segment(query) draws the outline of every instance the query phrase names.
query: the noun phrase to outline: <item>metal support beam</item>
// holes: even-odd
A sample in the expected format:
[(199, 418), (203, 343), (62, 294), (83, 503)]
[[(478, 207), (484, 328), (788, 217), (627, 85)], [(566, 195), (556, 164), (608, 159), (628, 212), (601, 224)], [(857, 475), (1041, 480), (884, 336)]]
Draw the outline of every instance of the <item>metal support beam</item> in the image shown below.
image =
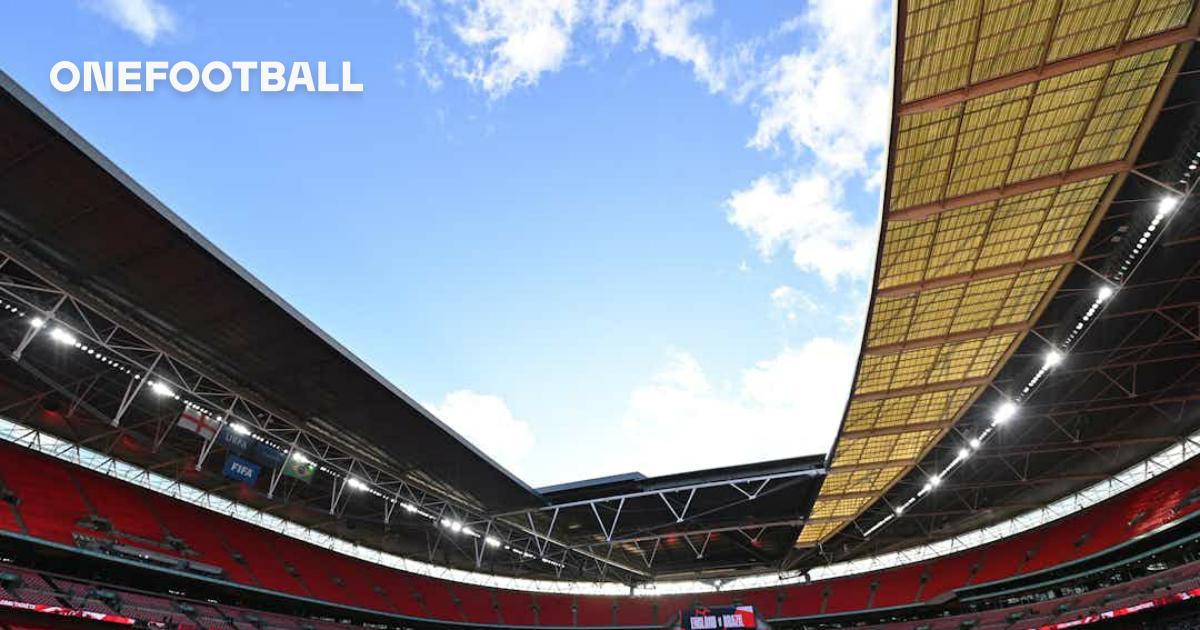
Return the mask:
[(880, 356), (894, 354), (917, 349), (939, 346), (945, 344), (1004, 334), (1022, 333), (1027, 331), (1033, 326), (1034, 322), (1030, 320), (1016, 323), (981, 328), (942, 335), (881, 345), (867, 348), (863, 354), (867, 356)]
[(952, 419), (938, 421), (917, 423), (876, 428), (842, 431), (841, 438), (862, 438), (898, 434), (916, 431), (922, 431), (934, 429), (941, 429), (952, 423)]
[(852, 395), (854, 401), (874, 401), (909, 395), (915, 395), (968, 387), (976, 388), (985, 386), (991, 382), (989, 376), (915, 386), (857, 394)]
[[(55, 314), (67, 297), (65, 295), (60, 297), (52, 308), (45, 312), (42, 325), (38, 326), (31, 325), (26, 331), (21, 341), (15, 349), (9, 354), (14, 361), (20, 361), (24, 351), (32, 341), (35, 336), (44, 328), (51, 323)], [(3, 262), (7, 263), (10, 258), (6, 257)]]
[(1194, 21), (1185, 26), (1140, 38), (1122, 42), (1117, 45), (1055, 61), (1036, 67), (972, 84), (959, 89), (907, 102), (898, 106), (898, 114), (902, 116), (935, 111), (973, 99), (1070, 73), (1081, 69), (1114, 61), (1158, 49), (1194, 40), (1198, 36)]
[(625, 503), (626, 498), (620, 498), (614, 515), (611, 524), (606, 524), (599, 513), (596, 503), (591, 503), (590, 507), (598, 522), (600, 527), (606, 538), (611, 543), (613, 535)]
[(1049, 267), (1072, 264), (1077, 260), (1073, 252), (1053, 255), (956, 274), (882, 288), (876, 291), (877, 298), (892, 298), (909, 296), (925, 291), (975, 281), (986, 280)]
[[(642, 543), (687, 537), (696, 537), (727, 532), (740, 532), (760, 530), (779, 527), (797, 528), (803, 525), (808, 521), (798, 518), (784, 520), (701, 528), (683, 531), (677, 531), (616, 537), (602, 544), (618, 545)], [(579, 548), (595, 547), (598, 543), (590, 542), (575, 546)]]
[(932, 202), (889, 211), (886, 217), (888, 221), (912, 221), (925, 219), (943, 212), (978, 204), (996, 201), (1012, 196), (1030, 193), (1107, 176), (1125, 173), (1133, 168), (1132, 161), (1118, 160), (1061, 172)]
[(115, 426), (119, 424), (122, 418), (129, 408), (133, 401), (153, 375), (155, 369), (164, 355), (158, 353), (148, 367), (139, 375), (130, 379), (127, 385), (125, 393), (116, 413), (111, 420), (111, 424)]

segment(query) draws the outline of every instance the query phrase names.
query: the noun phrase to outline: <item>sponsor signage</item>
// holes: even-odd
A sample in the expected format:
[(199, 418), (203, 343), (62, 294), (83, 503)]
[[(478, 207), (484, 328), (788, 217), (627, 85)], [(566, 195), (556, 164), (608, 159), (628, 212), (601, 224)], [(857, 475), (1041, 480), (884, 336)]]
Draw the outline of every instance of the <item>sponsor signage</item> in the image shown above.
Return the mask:
[(231, 451), (239, 453), (245, 453), (254, 447), (255, 441), (249, 433), (242, 433), (233, 429), (231, 425), (225, 425), (218, 434), (218, 442)]
[(752, 629), (756, 627), (756, 621), (753, 606), (737, 606), (735, 607), (702, 607), (681, 611), (681, 625), (686, 630)]
[(257, 464), (233, 454), (227, 455), (223, 469), (223, 473), (227, 478), (252, 485), (255, 483), (260, 472), (260, 468)]

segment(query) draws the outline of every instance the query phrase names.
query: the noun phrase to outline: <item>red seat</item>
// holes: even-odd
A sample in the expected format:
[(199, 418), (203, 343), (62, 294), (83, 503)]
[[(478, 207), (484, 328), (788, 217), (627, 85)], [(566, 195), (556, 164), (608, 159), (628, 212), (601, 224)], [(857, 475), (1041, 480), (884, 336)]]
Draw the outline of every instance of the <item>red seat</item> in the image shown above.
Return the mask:
[(653, 601), (648, 597), (623, 597), (618, 600), (617, 615), (617, 625), (653, 625), (657, 623)]
[(1026, 554), (1033, 547), (1035, 540), (1027, 533), (994, 543), (986, 548), (980, 567), (971, 582), (972, 585), (984, 584), (1016, 575), (1026, 561)]
[(31, 535), (60, 543), (74, 545), (73, 533), (78, 521), (89, 516), (88, 510), (69, 473), (69, 465), (60, 461), (16, 445), (4, 444), (0, 453), (0, 475), (9, 489), (16, 493), (20, 500), (18, 509)]
[(558, 594), (538, 593), (536, 598), (539, 622), (541, 626), (573, 626), (573, 597), (569, 595)]
[(372, 581), (378, 585), (385, 591), (387, 599), (396, 611), (402, 614), (414, 617), (423, 617), (424, 613), (421, 604), (414, 596), (413, 578), (408, 574), (375, 565), (369, 565), (366, 570), (371, 577)]
[(585, 596), (578, 596), (576, 600), (577, 610), (577, 626), (614, 626), (613, 598), (607, 597)]
[[(350, 603), (350, 598), (346, 597), (344, 590), (336, 583), (330, 570), (336, 559), (336, 554), (328, 551), (317, 551), (304, 543), (285, 536), (280, 536), (272, 532), (262, 532), (263, 538), (267, 539), (271, 548), (278, 556), (286, 573), (288, 565), (294, 570), (296, 580), (305, 586), (306, 594), (321, 600), (345, 603)], [(256, 569), (257, 565), (251, 564), (252, 569)]]
[(916, 600), (920, 586), (920, 580), (927, 567), (924, 563), (899, 567), (877, 576), (878, 584), (874, 597), (872, 608), (883, 608), (913, 604)]
[(105, 517), (117, 532), (161, 543), (164, 537), (163, 527), (147, 506), (144, 499), (146, 492), (142, 489), (102, 475), (81, 469), (75, 469), (75, 477), (91, 505), (99, 515)]
[(783, 598), (779, 607), (779, 616), (786, 618), (819, 614), (821, 603), (823, 586), (819, 582), (810, 584), (796, 585), (782, 589)]
[(534, 600), (531, 593), (499, 589), (494, 592), (496, 600), (499, 606), (499, 611), (501, 618), (501, 623), (508, 625), (532, 626), (537, 623), (533, 612)]
[(415, 588), (420, 594), (421, 598), (430, 617), (437, 619), (452, 621), (465, 621), (464, 617), (454, 600), (446, 582), (414, 575), (413, 580)]
[(19, 522), (16, 517), (16, 508), (3, 501), (0, 505), (0, 529), (13, 532), (23, 533)]
[[(154, 513), (169, 533), (183, 541), (191, 551), (195, 552), (194, 560), (223, 568), (229, 579), (244, 584), (257, 585), (256, 581), (244, 566), (235, 562), (225, 544), (210, 521), (214, 517), (207, 514), (202, 509), (157, 493), (147, 492), (145, 498), (150, 511)], [(224, 518), (216, 515), (217, 519)]]
[(283, 564), (273, 551), (268, 537), (269, 533), (255, 526), (228, 518), (216, 518), (211, 523), (221, 536), (230, 550), (241, 555), (249, 572), (262, 587), (270, 590), (299, 595), (309, 595), (296, 579), (285, 570)]
[(867, 574), (858, 576), (838, 579), (828, 583), (829, 595), (826, 605), (825, 612), (829, 613), (862, 610), (868, 607), (871, 583), (876, 579), (876, 574)]
[(931, 563), (928, 568), (929, 579), (921, 590), (920, 599), (924, 601), (930, 601), (950, 591), (966, 586), (969, 579), (972, 567), (981, 560), (982, 552), (976, 549), (966, 551), (941, 558)]
[(754, 609), (757, 617), (767, 619), (778, 616), (779, 596), (779, 590), (775, 588), (740, 591), (728, 593), (734, 604), (751, 605)]
[(453, 584), (452, 591), (459, 601), (462, 612), (468, 621), (474, 623), (494, 624), (501, 623), (490, 591), (484, 587), (466, 584)]
[[(1022, 573), (1028, 573), (1060, 564), (1078, 557), (1079, 549), (1082, 540), (1092, 527), (1094, 516), (1086, 514), (1064, 518), (1044, 528), (1045, 532), (1038, 542), (1034, 554), (1022, 569)], [(1093, 507), (1093, 512), (1099, 509)]]

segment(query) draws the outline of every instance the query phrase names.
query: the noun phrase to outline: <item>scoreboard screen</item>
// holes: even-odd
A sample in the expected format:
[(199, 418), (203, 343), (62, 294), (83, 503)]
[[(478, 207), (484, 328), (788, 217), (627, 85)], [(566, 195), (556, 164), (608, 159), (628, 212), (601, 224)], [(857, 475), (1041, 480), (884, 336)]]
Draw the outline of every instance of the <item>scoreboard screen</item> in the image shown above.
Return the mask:
[(684, 630), (723, 630), (752, 629), (756, 628), (756, 621), (753, 606), (737, 606), (735, 607), (702, 607), (681, 611), (681, 625)]

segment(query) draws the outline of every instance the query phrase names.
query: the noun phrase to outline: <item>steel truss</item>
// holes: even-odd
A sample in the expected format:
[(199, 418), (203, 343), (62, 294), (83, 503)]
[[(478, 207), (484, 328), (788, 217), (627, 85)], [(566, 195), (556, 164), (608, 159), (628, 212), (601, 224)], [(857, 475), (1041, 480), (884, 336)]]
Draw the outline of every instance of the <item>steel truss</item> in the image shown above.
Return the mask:
[[(399, 505), (405, 517), (421, 516), (428, 522), (429, 559), (434, 560), (443, 541), (448, 541), (474, 560), (474, 565), (551, 568), (556, 576), (594, 578), (608, 575), (632, 582), (649, 577), (648, 571), (568, 543), (511, 518), (497, 518), (465, 500), (454, 496), (412, 471), (399, 471), (356, 456), (306, 428), (303, 419), (250, 390), (228, 386), (227, 380), (188, 357), (184, 351), (82, 291), (66, 288), (72, 285), (7, 241), (0, 240), (0, 301), (20, 310), (26, 326), (19, 343), (5, 351), (16, 364), (45, 384), (48, 389), (28, 399), (8, 404), (9, 409), (43, 399), (53, 393), (69, 402), (68, 417), (80, 411), (112, 428), (87, 437), (88, 444), (108, 443), (107, 452), (121, 435), (137, 430), (148, 430), (156, 450), (163, 444), (184, 407), (180, 405), (167, 414), (130, 421), (138, 399), (155, 396), (146, 389), (152, 381), (167, 386), (176, 399), (217, 419), (222, 427), (236, 422), (252, 431), (255, 439), (273, 446), (288, 457), (303, 454), (333, 480), (327, 510), (334, 521), (343, 516), (351, 494), (371, 494), (378, 500), (371, 511), (385, 528), (392, 523)], [(87, 378), (61, 383), (24, 357), (33, 344), (57, 328), (70, 334), (89, 357), (97, 358), (99, 369)], [(94, 387), (100, 379), (115, 377), (125, 381), (119, 399), (100, 401)], [(267, 498), (276, 499), (284, 467), (276, 466), (271, 475)], [(215, 437), (205, 440), (195, 458), (195, 470), (201, 469), (215, 442)], [(461, 536), (441, 525), (444, 520), (461, 524), (479, 536)], [(42, 319), (42, 326), (27, 325), (34, 316)], [(473, 541), (473, 549), (461, 547), (468, 537)], [(175, 462), (163, 462), (167, 469)]]
[[(780, 528), (797, 529), (806, 522), (801, 517), (734, 523), (712, 519), (714, 514), (784, 490), (824, 474), (824, 468), (818, 466), (801, 469), (737, 476), (716, 480), (685, 483), (555, 503), (544, 507), (493, 514), (495, 519), (516, 519), (527, 524), (528, 529), (542, 536), (551, 536), (568, 515), (594, 522), (598, 536), (571, 544), (571, 550), (585, 550), (597, 555), (609, 556), (614, 549), (622, 548), (640, 558), (647, 569), (653, 569), (662, 543), (668, 540), (682, 540), (697, 560), (705, 558), (710, 543), (718, 534), (735, 534), (754, 546), (768, 530)], [(621, 518), (635, 501), (640, 513), (658, 513), (658, 518), (627, 525)]]

